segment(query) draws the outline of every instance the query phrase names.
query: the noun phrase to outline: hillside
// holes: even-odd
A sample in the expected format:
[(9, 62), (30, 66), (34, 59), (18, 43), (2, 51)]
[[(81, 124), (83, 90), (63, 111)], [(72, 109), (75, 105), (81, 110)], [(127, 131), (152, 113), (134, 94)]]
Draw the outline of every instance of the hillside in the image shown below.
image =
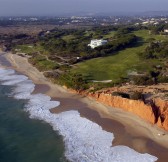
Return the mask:
[(75, 72), (80, 73), (84, 75), (88, 75), (89, 74), (93, 79), (94, 80), (113, 80), (111, 81), (115, 82), (119, 81), (123, 76), (123, 78), (128, 77), (128, 74), (132, 72), (142, 73), (147, 72), (153, 69), (154, 66), (161, 65), (163, 64), (163, 60), (154, 59), (144, 60), (140, 59), (138, 55), (138, 53), (144, 50), (149, 43), (148, 40), (152, 38), (153, 38), (158, 41), (164, 40), (168, 40), (168, 37), (161, 35), (151, 35), (148, 30), (139, 30), (134, 32), (134, 33), (138, 38), (139, 36), (139, 42), (136, 47), (127, 48), (127, 49), (118, 52), (114, 55), (106, 57), (93, 59), (92, 60), (81, 62), (83, 63), (76, 64), (76, 67), (72, 69), (72, 72)]
[[(143, 85), (148, 85), (167, 82), (168, 81), (167, 72), (167, 61), (166, 61), (168, 50), (167, 45), (168, 37), (163, 33), (155, 31), (160, 30), (159, 26), (156, 29), (152, 27), (137, 27), (129, 26), (125, 27), (121, 26), (108, 26), (106, 27), (94, 27), (86, 29), (60, 29), (56, 28), (49, 31), (41, 31), (38, 35), (34, 36), (26, 34), (2, 35), (0, 39), (2, 42), (3, 46), (15, 53), (24, 57), (28, 57), (30, 63), (43, 72), (45, 76), (51, 79), (52, 81), (76, 90), (82, 90), (91, 89), (95, 91), (99, 89), (120, 85), (124, 83)], [(107, 39), (107, 44), (91, 49), (88, 45), (92, 39)]]

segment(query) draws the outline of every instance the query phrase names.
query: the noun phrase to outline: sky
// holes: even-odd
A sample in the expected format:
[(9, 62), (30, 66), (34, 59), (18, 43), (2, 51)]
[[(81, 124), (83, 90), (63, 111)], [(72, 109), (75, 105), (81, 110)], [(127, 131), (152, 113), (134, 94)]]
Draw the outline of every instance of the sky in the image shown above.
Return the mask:
[(167, 11), (168, 9), (168, 0), (0, 0), (0, 16), (14, 16), (39, 15), (43, 16), (48, 15), (55, 15), (67, 13), (87, 12), (92, 13), (103, 13), (124, 12), (134, 12), (139, 11), (137, 12), (146, 11)]

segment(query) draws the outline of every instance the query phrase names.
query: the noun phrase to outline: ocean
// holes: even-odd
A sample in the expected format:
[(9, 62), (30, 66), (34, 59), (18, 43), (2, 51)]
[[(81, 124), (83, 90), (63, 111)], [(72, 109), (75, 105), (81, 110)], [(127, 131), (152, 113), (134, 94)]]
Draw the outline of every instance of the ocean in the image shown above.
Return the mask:
[(37, 120), (30, 120), (28, 113), (23, 110), (28, 101), (25, 100), (17, 100), (8, 95), (12, 92), (13, 86), (8, 86), (0, 85), (0, 162), (65, 162), (64, 151), (64, 145), (63, 141), (62, 136), (61, 137), (57, 131), (53, 131), (52, 127), (44, 122)]
[(132, 149), (126, 146), (112, 146), (112, 142), (115, 138), (113, 133), (103, 130), (101, 126), (85, 118), (80, 116), (79, 112), (75, 110), (68, 111), (57, 114), (52, 114), (49, 110), (61, 104), (59, 101), (51, 101), (50, 97), (43, 94), (32, 94), (35, 87), (34, 83), (27, 77), (18, 73), (12, 69), (0, 68), (0, 161), (3, 162), (51, 162), (59, 162), (68, 160), (74, 162), (147, 162), (154, 162), (158, 158), (147, 153), (143, 154), (139, 153)]

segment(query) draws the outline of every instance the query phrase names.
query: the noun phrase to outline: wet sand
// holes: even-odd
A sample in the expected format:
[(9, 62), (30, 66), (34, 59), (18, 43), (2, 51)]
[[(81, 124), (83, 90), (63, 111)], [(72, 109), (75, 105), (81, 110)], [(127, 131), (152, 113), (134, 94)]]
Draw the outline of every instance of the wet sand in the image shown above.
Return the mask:
[[(34, 82), (36, 86), (34, 93), (45, 93), (51, 96), (53, 100), (60, 101), (60, 106), (51, 110), (52, 113), (59, 113), (64, 111), (73, 110), (78, 110), (82, 116), (100, 125), (105, 130), (114, 133), (115, 139), (113, 142), (113, 145), (125, 145), (130, 147), (141, 153), (148, 153), (156, 156), (159, 158), (158, 162), (166, 162), (168, 158), (168, 137), (167, 133), (160, 129), (144, 121), (138, 117), (134, 115), (116, 108), (111, 108), (103, 105), (85, 97), (70, 93), (58, 85), (54, 85), (47, 80), (40, 72), (29, 64), (26, 59), (18, 56), (14, 56), (10, 54), (6, 56), (11, 63), (12, 63), (12, 67), (18, 71), (30, 77)], [(167, 134), (164, 136), (158, 137), (157, 132)]]

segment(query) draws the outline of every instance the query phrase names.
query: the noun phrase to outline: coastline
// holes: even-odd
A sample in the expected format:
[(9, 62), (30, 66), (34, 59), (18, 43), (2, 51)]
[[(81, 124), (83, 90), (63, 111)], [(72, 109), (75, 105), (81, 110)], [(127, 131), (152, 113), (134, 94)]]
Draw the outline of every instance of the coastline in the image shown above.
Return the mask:
[[(65, 100), (67, 105), (73, 106), (72, 108), (75, 109), (74, 106), (78, 107), (83, 103), (83, 109), (78, 110), (81, 114), (81, 116), (89, 116), (89, 112), (96, 113), (95, 117), (91, 116), (87, 117), (98, 123), (104, 129), (108, 131), (112, 131), (111, 121), (114, 120), (113, 123), (115, 123), (114, 121), (121, 123), (122, 124), (117, 124), (113, 127), (116, 127), (116, 130), (113, 130), (115, 137), (114, 145), (123, 144), (128, 146), (140, 152), (146, 152), (148, 149), (146, 145), (151, 145), (150, 147), (155, 146), (154, 142), (158, 144), (163, 146), (163, 148), (158, 146), (158, 149), (168, 149), (168, 133), (163, 130), (155, 126), (144, 121), (135, 115), (116, 108), (112, 108), (104, 105), (92, 99), (72, 93), (60, 86), (50, 82), (45, 78), (41, 72), (40, 72), (34, 67), (28, 63), (27, 59), (19, 56), (8, 53), (5, 57), (6, 57), (16, 71), (20, 72), (28, 76), (34, 83), (43, 87), (45, 85), (49, 88), (43, 89), (45, 93), (53, 98), (57, 98), (57, 100), (62, 100), (62, 104)], [(64, 111), (71, 109), (65, 106), (61, 106), (65, 109), (60, 110), (59, 107), (51, 110), (52, 113), (58, 113), (58, 111)], [(99, 119), (105, 120), (104, 123), (100, 121), (95, 121), (98, 117), (100, 115)], [(163, 132), (167, 134), (164, 136), (158, 136), (158, 133), (162, 134)], [(134, 140), (131, 139), (127, 142), (126, 140), (130, 137), (134, 137)], [(36, 87), (37, 93), (41, 88)], [(122, 128), (122, 131), (117, 129), (117, 127)], [(128, 143), (133, 140), (132, 144)], [(72, 105), (72, 100), (74, 101)], [(124, 136), (126, 139), (123, 139)]]

